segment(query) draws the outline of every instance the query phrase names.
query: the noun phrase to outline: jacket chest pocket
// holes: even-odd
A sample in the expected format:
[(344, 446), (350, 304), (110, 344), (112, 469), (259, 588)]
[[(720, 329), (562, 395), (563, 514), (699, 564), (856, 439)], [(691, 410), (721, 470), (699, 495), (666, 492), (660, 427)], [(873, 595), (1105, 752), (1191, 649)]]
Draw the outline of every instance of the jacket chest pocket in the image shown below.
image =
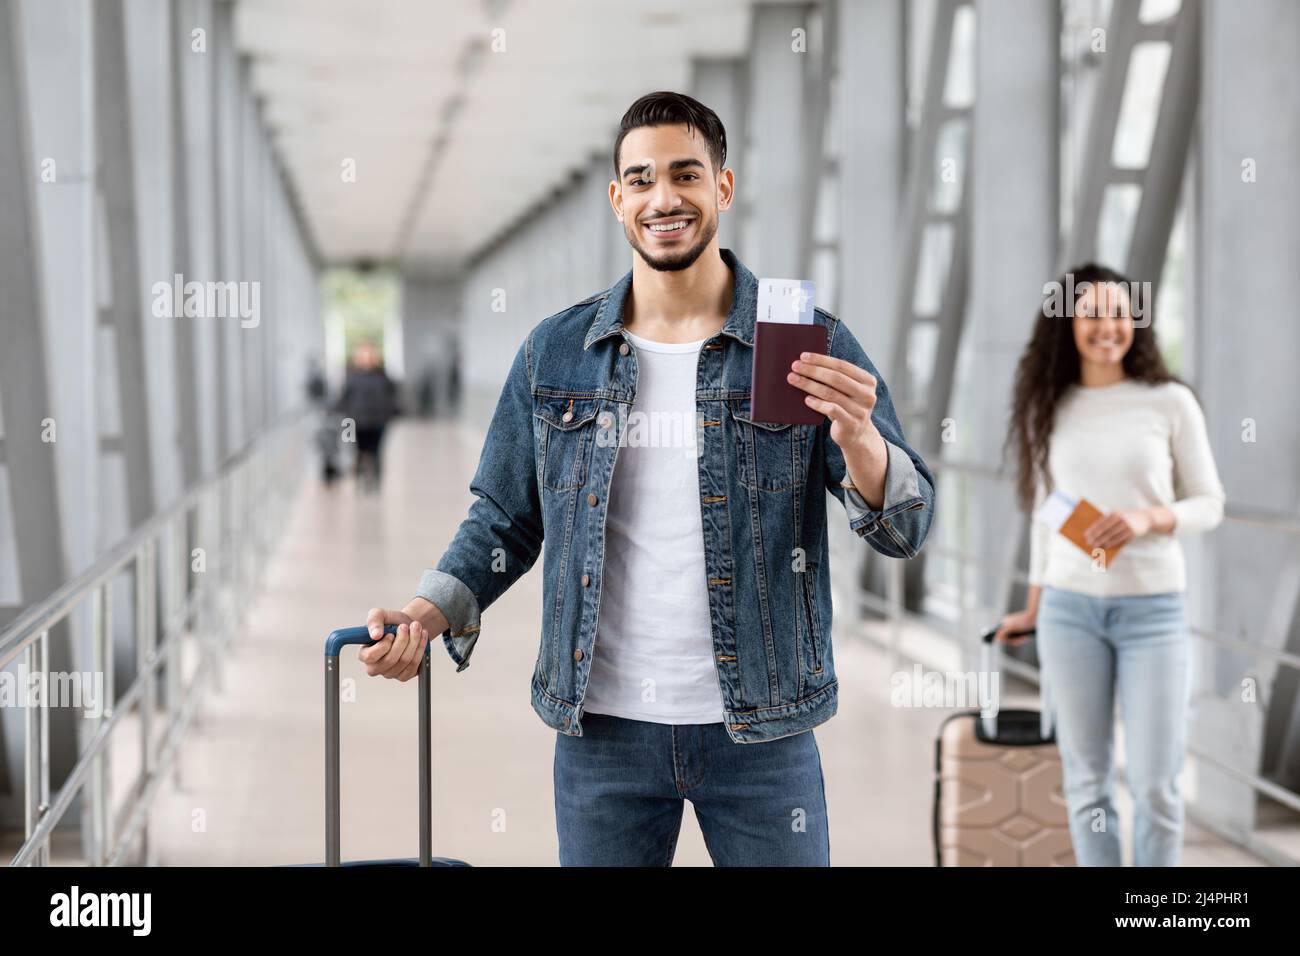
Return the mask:
[(557, 491), (569, 491), (580, 487), (586, 482), (595, 428), (594, 421), (600, 406), (600, 400), (591, 396), (534, 395), (534, 425), (537, 437), (537, 451), (540, 468), (539, 480), (547, 488)]
[(789, 424), (777, 424), (752, 420), (749, 399), (728, 406), (734, 427), (739, 476), (744, 486), (764, 491), (786, 491), (795, 485), (798, 450), (798, 429)]

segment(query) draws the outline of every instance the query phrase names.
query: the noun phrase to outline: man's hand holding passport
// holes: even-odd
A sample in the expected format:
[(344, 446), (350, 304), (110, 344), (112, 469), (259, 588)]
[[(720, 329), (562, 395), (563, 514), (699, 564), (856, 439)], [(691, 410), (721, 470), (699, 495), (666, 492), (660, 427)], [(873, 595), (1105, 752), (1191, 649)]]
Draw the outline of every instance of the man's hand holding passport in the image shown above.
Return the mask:
[(874, 507), (881, 506), (889, 451), (871, 419), (876, 401), (876, 378), (864, 369), (827, 354), (827, 327), (813, 323), (814, 283), (804, 280), (761, 278), (759, 282), (751, 388), (751, 417), (756, 421), (783, 424), (822, 424), (827, 417), (831, 419), (830, 437), (843, 450), (847, 471), (846, 480)]

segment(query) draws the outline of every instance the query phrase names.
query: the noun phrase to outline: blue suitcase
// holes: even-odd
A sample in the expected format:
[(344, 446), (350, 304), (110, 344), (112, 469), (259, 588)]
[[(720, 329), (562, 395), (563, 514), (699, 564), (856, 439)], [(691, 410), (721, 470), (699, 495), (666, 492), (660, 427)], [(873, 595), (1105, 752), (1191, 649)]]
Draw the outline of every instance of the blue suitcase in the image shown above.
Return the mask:
[[(420, 820), (419, 827), (419, 858), (369, 860), (341, 863), (340, 825), (340, 718), (339, 653), (344, 646), (352, 644), (369, 645), (373, 643), (365, 626), (334, 630), (325, 643), (326, 866), (470, 866), (461, 860), (431, 856), (431, 771), (430, 748), (431, 740), (430, 659), (431, 640), (426, 646), (418, 674), (419, 745), (418, 767)], [(398, 627), (390, 625), (385, 628), (386, 633), (395, 634)]]

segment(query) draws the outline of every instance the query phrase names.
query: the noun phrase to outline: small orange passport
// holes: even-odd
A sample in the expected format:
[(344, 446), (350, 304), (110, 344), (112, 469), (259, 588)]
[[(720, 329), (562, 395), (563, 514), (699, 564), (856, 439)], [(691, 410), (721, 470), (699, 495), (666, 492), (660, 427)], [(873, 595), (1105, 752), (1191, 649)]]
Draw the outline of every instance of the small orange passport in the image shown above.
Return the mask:
[(1084, 536), (1085, 531), (1105, 515), (1085, 498), (1075, 499), (1058, 491), (1053, 491), (1038, 513), (1038, 518), (1059, 532), (1090, 556), (1100, 557), (1103, 568), (1107, 567), (1123, 545), (1115, 546), (1108, 549), (1097, 549), (1089, 545)]

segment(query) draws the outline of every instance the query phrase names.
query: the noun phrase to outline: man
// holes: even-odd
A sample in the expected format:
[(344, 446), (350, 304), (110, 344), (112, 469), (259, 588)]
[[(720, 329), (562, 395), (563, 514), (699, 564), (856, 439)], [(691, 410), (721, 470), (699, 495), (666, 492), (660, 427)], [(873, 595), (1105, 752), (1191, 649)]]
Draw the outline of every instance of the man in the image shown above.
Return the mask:
[(631, 270), (615, 286), (539, 323), (517, 350), (470, 489), (478, 496), (448, 549), (403, 611), (372, 609), (367, 623), (376, 637), (388, 622), (400, 627), (360, 653), (369, 673), (405, 681), (416, 674), (428, 635), (441, 633), (450, 656), (464, 670), (480, 632), (480, 614), (544, 553), (542, 638), (531, 689), (533, 709), (558, 732), (553, 779), (562, 865), (670, 865), (686, 798), (691, 800), (716, 865), (829, 865), (829, 842), (820, 759), (811, 729), (836, 713), (825, 491), (842, 501), (852, 529), (883, 555), (911, 558), (925, 540), (934, 508), (933, 476), (904, 439), (884, 384), (847, 327), (819, 308), (814, 320), (827, 328), (829, 356), (805, 355), (788, 376), (825, 420), (822, 425), (777, 425), (753, 420), (749, 410), (758, 279), (715, 239), (719, 215), (734, 201), (734, 173), (725, 166), (726, 134), (715, 113), (688, 96), (662, 92), (641, 97), (624, 115), (615, 147), (609, 201), (634, 251)]

